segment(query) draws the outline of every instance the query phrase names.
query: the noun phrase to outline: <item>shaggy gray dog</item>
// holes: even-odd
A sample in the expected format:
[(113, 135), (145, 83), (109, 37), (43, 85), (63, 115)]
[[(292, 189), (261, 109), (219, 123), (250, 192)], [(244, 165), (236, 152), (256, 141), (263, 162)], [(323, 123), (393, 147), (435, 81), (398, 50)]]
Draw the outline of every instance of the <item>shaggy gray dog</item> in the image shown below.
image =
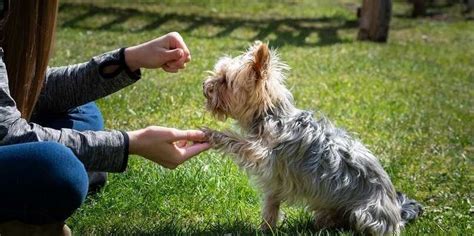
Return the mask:
[(261, 228), (265, 230), (275, 227), (278, 219), (280, 203), (284, 201), (289, 203), (302, 202), (315, 214), (315, 225), (318, 229), (329, 228), (349, 228), (362, 233), (374, 235), (399, 234), (401, 228), (409, 221), (419, 216), (422, 210), (420, 204), (395, 191), (389, 177), (373, 154), (360, 142), (341, 129), (336, 128), (325, 118), (314, 120), (311, 112), (300, 110), (294, 107), (292, 95), (283, 84), (288, 67), (280, 61), (275, 51), (268, 49), (267, 45), (257, 42), (247, 52), (236, 58), (225, 57), (219, 60), (210, 76), (203, 84), (203, 91), (207, 101), (206, 108), (219, 118), (224, 119), (230, 117), (236, 120), (241, 128), (241, 132), (205, 130), (213, 147), (226, 153), (233, 154), (235, 162), (241, 167), (256, 177), (257, 183), (264, 193), (263, 221)]

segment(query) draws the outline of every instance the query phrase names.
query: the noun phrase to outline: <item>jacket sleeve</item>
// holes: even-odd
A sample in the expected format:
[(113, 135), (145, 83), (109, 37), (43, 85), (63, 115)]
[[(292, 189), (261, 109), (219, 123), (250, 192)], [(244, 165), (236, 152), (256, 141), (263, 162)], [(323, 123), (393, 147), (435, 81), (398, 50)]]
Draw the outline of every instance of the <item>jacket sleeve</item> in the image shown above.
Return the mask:
[[(56, 67), (48, 69), (43, 87), (35, 107), (35, 112), (41, 113), (46, 112), (54, 113), (67, 111), (69, 109), (79, 106), (106, 96), (115, 92), (137, 81), (141, 76), (140, 70), (132, 72), (125, 63), (124, 47), (101, 55), (93, 58), (89, 62), (62, 67)], [(105, 68), (110, 66), (115, 70), (106, 72)]]
[(128, 135), (119, 131), (89, 131), (81, 132), (70, 129), (63, 129), (59, 130), (48, 128), (29, 122), (22, 118), (9, 92), (8, 79), (5, 65), (0, 54), (0, 146), (20, 143), (40, 141), (54, 141), (62, 144), (70, 148), (89, 171), (90, 170), (116, 172), (124, 171), (127, 165), (128, 157)]

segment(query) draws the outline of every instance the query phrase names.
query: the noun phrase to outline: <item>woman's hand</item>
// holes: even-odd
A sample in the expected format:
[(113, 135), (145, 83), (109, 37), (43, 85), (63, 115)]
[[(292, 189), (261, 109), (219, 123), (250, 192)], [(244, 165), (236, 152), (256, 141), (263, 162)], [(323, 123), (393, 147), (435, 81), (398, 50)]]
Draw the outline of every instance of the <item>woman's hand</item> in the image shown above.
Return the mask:
[(130, 69), (134, 71), (140, 68), (146, 68), (150, 69), (161, 68), (166, 71), (175, 73), (180, 69), (185, 68), (185, 64), (191, 60), (191, 54), (180, 34), (176, 32), (172, 32), (163, 36), (142, 44), (131, 47), (125, 49), (125, 61)]
[(144, 129), (128, 132), (129, 138), (129, 150), (130, 154), (136, 154), (142, 156), (167, 168), (173, 169), (175, 168), (192, 157), (210, 148), (210, 144), (206, 142), (206, 137), (203, 131), (195, 130), (181, 130), (155, 126), (151, 126)]

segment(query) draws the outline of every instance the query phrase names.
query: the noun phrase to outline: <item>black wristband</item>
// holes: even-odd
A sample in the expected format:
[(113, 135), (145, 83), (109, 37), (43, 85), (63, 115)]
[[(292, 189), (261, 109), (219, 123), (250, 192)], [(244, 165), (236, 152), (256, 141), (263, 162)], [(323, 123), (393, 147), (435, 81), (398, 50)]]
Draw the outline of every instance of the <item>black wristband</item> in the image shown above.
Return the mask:
[(128, 134), (124, 131), (120, 131), (122, 134), (124, 138), (124, 157), (122, 165), (119, 171), (121, 172), (125, 171), (128, 164), (129, 152), (129, 138)]
[[(120, 48), (118, 51), (114, 52), (110, 58), (107, 58), (99, 64), (99, 71), (100, 75), (104, 78), (109, 79), (113, 78), (117, 76), (123, 71), (132, 79), (136, 81), (140, 79), (141, 77), (141, 73), (140, 69), (134, 70), (136, 71), (131, 71), (127, 64), (126, 65), (125, 56), (125, 48)], [(117, 67), (114, 71), (106, 73), (104, 69), (109, 66), (117, 66)]]
[(129, 77), (135, 80), (139, 80), (141, 77), (141, 70), (139, 69), (132, 71), (126, 63), (125, 58), (125, 49), (127, 48), (122, 48), (119, 50), (120, 58), (120, 65), (122, 66)]

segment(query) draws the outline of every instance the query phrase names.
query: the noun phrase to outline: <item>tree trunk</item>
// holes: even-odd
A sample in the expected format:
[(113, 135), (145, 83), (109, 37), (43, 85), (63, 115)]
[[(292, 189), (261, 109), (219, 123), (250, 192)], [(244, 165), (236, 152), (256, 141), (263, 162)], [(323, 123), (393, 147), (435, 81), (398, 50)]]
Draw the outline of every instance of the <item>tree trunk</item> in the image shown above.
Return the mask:
[(470, 10), (474, 9), (474, 0), (468, 0), (467, 2), (467, 6), (469, 10)]
[(426, 1), (424, 0), (412, 0), (413, 4), (413, 10), (412, 15), (413, 17), (424, 16), (426, 13)]
[(388, 38), (389, 26), (391, 15), (392, 4), (391, 0), (363, 0), (363, 4), (360, 13), (359, 25), (358, 40), (368, 40), (378, 42), (386, 42)]

